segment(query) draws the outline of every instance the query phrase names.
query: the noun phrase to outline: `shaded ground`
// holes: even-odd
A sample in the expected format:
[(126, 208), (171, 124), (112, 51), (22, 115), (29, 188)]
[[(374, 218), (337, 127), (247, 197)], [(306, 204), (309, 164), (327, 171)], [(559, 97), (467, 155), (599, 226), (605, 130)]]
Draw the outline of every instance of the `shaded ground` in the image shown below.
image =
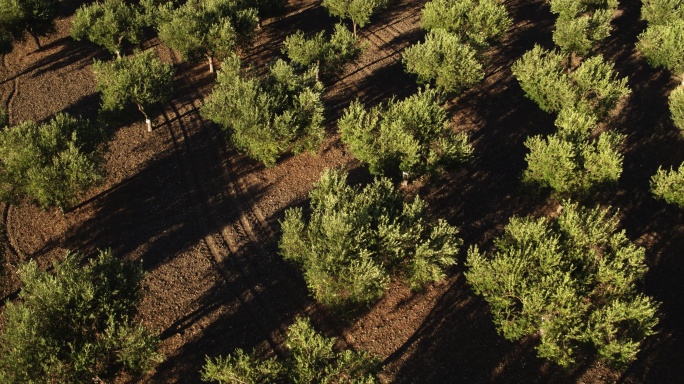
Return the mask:
[[(647, 340), (639, 359), (622, 373), (589, 362), (568, 373), (535, 357), (533, 339), (511, 344), (496, 334), (485, 302), (472, 294), (464, 279), (462, 266), (455, 267), (447, 280), (414, 295), (402, 283), (395, 283), (383, 300), (350, 325), (339, 322), (310, 300), (299, 272), (277, 256), (278, 222), (287, 207), (304, 204), (310, 187), (326, 167), (343, 166), (353, 170), (357, 165), (334, 134), (317, 153), (284, 158), (275, 168), (267, 169), (234, 151), (215, 127), (200, 117), (199, 107), (214, 81), (204, 64), (179, 64), (178, 58), (152, 38), (143, 47), (156, 50), (163, 59), (178, 64), (175, 99), (154, 119), (155, 131), (148, 134), (133, 107), (123, 114), (108, 155), (107, 183), (84, 198), (84, 202), (66, 215), (25, 205), (3, 208), (10, 248), (5, 256), (0, 298), (10, 298), (17, 289), (16, 266), (32, 257), (46, 267), (69, 249), (89, 253), (109, 246), (118, 256), (131, 260), (142, 259), (147, 272), (140, 320), (160, 331), (167, 360), (146, 378), (145, 382), (197, 382), (204, 357), (230, 353), (234, 348), (257, 349), (263, 356), (281, 352), (284, 331), (297, 315), (312, 315), (316, 327), (354, 347), (370, 350), (385, 359), (384, 380), (397, 383), (508, 382), (677, 382), (683, 373), (684, 285), (679, 282), (684, 266), (678, 252), (684, 245), (683, 212), (650, 198), (647, 181), (657, 168), (681, 163), (683, 140), (668, 118), (667, 95), (677, 82), (666, 73), (649, 68), (632, 47), (644, 25), (639, 19), (640, 1), (623, 1), (612, 36), (599, 49), (628, 80), (633, 92), (612, 125), (627, 136), (624, 173), (618, 186), (596, 196), (595, 201), (619, 207), (628, 236), (646, 248), (650, 271), (642, 288), (662, 303), (659, 334)], [(542, 214), (555, 208), (556, 201), (522, 187), (526, 136), (552, 131), (553, 119), (525, 97), (510, 72), (510, 65), (536, 42), (550, 48), (553, 18), (543, 1), (510, 0), (505, 3), (515, 22), (503, 43), (491, 50), (485, 82), (449, 104), (455, 129), (469, 132), (476, 148), (473, 162), (434, 181), (420, 180), (406, 190), (428, 199), (432, 210), (460, 228), (466, 248), (475, 243), (487, 248), (512, 215)], [(0, 100), (6, 102), (13, 124), (27, 119), (44, 120), (61, 110), (93, 117), (99, 102), (90, 68), (93, 58), (108, 59), (109, 55), (91, 45), (68, 38), (69, 18), (58, 20), (58, 32), (42, 41), (45, 48), (37, 52), (29, 41), (5, 57), (0, 72)], [(368, 46), (360, 61), (331, 82), (325, 95), (330, 132), (343, 109), (356, 97), (371, 107), (394, 95), (405, 98), (417, 89), (412, 77), (404, 74), (400, 60), (402, 49), (422, 38), (419, 22), (423, 1), (405, 0), (396, 2), (359, 33)], [(282, 39), (299, 28), (310, 34), (335, 23), (315, 1), (291, 1), (286, 17), (267, 20), (253, 47), (241, 53), (248, 62), (259, 67), (279, 56)]]

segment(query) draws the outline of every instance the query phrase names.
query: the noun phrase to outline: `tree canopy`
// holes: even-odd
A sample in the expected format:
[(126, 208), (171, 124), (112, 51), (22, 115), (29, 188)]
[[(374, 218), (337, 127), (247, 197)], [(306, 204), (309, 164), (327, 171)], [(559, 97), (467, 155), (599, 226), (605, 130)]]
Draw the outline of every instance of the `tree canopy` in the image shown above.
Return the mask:
[(445, 269), (455, 263), (454, 258), (463, 242), (456, 237), (457, 229), (443, 220), (431, 221), (426, 212), (426, 203), (417, 197), (408, 202), (396, 191), (388, 179), (378, 179), (363, 188), (348, 185), (347, 174), (336, 170), (326, 170), (311, 192), (311, 215), (306, 221), (301, 208), (288, 209), (281, 224), (283, 234), (279, 245), (283, 257), (296, 263), (302, 268), (307, 285), (316, 299), (337, 311), (353, 311), (377, 301), (387, 288), (390, 277), (397, 276), (404, 277), (415, 290), (426, 284), (443, 278)]
[(354, 35), (357, 35), (357, 27), (363, 28), (370, 20), (371, 16), (386, 6), (390, 2), (387, 0), (322, 0), (322, 6), (326, 8), (330, 14), (330, 15), (339, 17), (342, 19), (351, 19), (353, 26), (353, 31)]
[(57, 15), (59, 8), (59, 0), (0, 0), (0, 53), (8, 53), (12, 51), (14, 40), (22, 40), (26, 32), (34, 39), (37, 48), (41, 48), (39, 37), (54, 32), (55, 28), (54, 20)]
[(98, 184), (103, 175), (102, 158), (100, 149), (105, 137), (103, 129), (99, 126), (90, 124), (86, 121), (72, 117), (66, 114), (57, 114), (55, 118), (44, 124), (37, 124), (29, 120), (14, 127), (6, 128), (0, 131), (0, 196), (4, 201), (17, 202), (27, 198), (43, 207), (57, 206), (65, 209), (71, 207), (85, 191)]
[(572, 365), (587, 352), (594, 351), (599, 359), (618, 366), (624, 366), (635, 359), (641, 343), (646, 337), (653, 334), (657, 320), (657, 304), (650, 298), (636, 291), (636, 283), (643, 278), (647, 268), (644, 262), (645, 250), (632, 244), (623, 231), (618, 230), (619, 222), (616, 216), (609, 213), (609, 209), (586, 209), (566, 201), (559, 217), (555, 219), (512, 218), (504, 230), (504, 234), (495, 240), (493, 252), (487, 254), (474, 247), (468, 251), (466, 277), (476, 293), (483, 296), (489, 303), (495, 325), (506, 339), (515, 340), (532, 335), (539, 335), (538, 355), (566, 367)]
[(23, 285), (17, 302), (7, 302), (3, 315), (6, 327), (0, 337), (0, 380), (4, 383), (77, 383), (111, 381), (122, 373), (139, 374), (148, 370), (162, 357), (156, 352), (158, 339), (145, 328), (135, 322), (136, 306), (139, 300), (139, 283), (143, 275), (141, 264), (127, 265), (112, 256), (110, 251), (101, 251), (98, 257), (83, 266), (78, 255), (69, 253), (63, 261), (54, 264), (54, 274), (42, 271), (33, 260), (21, 268), (20, 273)]

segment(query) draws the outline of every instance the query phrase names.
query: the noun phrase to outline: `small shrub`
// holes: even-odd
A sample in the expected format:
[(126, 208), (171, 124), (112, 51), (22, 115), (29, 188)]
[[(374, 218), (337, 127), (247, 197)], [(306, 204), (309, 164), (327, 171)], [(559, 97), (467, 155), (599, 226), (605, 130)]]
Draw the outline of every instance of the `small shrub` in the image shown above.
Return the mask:
[(55, 264), (55, 275), (50, 274), (39, 269), (33, 260), (23, 267), (20, 273), (23, 284), (17, 303), (7, 302), (4, 314), (6, 328), (0, 339), (0, 378), (3, 383), (45, 382), (78, 383), (102, 381), (110, 381), (122, 373), (137, 374), (148, 371), (161, 356), (156, 352), (158, 339), (142, 326), (134, 322), (135, 306), (139, 299), (138, 285), (143, 273), (140, 265), (126, 265), (112, 256), (108, 250), (84, 267), (80, 266), (77, 255), (67, 255), (64, 261)]
[(425, 42), (416, 44), (409, 47), (404, 51), (402, 58), (405, 68), (408, 73), (416, 74), (420, 83), (434, 84), (437, 90), (444, 94), (457, 95), (466, 89), (480, 82), (484, 77), (483, 67), (477, 59), (477, 51), (469, 45), (462, 42), (458, 36), (439, 28), (431, 31), (427, 36)]
[(684, 209), (684, 163), (676, 170), (672, 169), (668, 171), (659, 168), (656, 174), (652, 176), (650, 184), (651, 186), (651, 191), (656, 197), (665, 201), (669, 204), (674, 204)]
[(262, 162), (268, 166), (273, 166), (280, 155), (289, 151), (297, 153), (306, 150), (315, 150), (322, 140), (325, 132), (322, 126), (324, 106), (321, 100), (322, 84), (316, 80), (313, 69), (302, 74), (297, 74), (293, 68), (280, 59), (270, 67), (270, 74), (263, 80), (243, 76), (238, 57), (234, 56), (224, 64), (217, 78), (217, 84), (209, 98), (202, 107), (202, 115), (219, 124), (227, 133), (237, 148), (244, 151), (251, 157)]
[(650, 298), (637, 292), (636, 283), (643, 278), (647, 268), (644, 262), (645, 250), (631, 243), (623, 231), (618, 231), (618, 218), (602, 209), (584, 209), (572, 203), (565, 203), (560, 217), (554, 220), (523, 218), (512, 218), (501, 237), (495, 240), (495, 249), (489, 256), (474, 247), (469, 250), (467, 264), (470, 268), (466, 275), (475, 292), (488, 301), (496, 326), (506, 339), (515, 340), (532, 335), (539, 336), (538, 355), (565, 367), (573, 365), (585, 351), (594, 351), (600, 359), (616, 366), (624, 366), (635, 359), (641, 342), (655, 331), (657, 304)]
[(676, 20), (684, 20), (684, 5), (678, 0), (642, 0), (641, 19), (647, 21), (649, 25), (664, 25)]
[(338, 122), (342, 142), (347, 143), (356, 158), (369, 165), (370, 172), (377, 175), (384, 174), (397, 175), (401, 170), (414, 176), (435, 172), (445, 166), (462, 162), (473, 153), (466, 134), (454, 134), (449, 126), (447, 113), (437, 101), (436, 91), (428, 89), (401, 101), (390, 100), (385, 107), (380, 106), (367, 110), (357, 101), (352, 102)]
[(370, 17), (386, 6), (390, 2), (387, 0), (323, 0), (321, 5), (328, 10), (329, 14), (344, 19), (351, 19), (353, 26), (353, 34), (357, 36), (357, 27), (362, 28), (370, 21)]
[(360, 383), (369, 384), (377, 382), (374, 372), (379, 367), (379, 360), (368, 353), (348, 350), (336, 353), (333, 349), (336, 340), (318, 334), (307, 319), (299, 318), (288, 330), (285, 343), (288, 353), (287, 357), (281, 360), (274, 358), (259, 360), (253, 352), (250, 356), (239, 349), (226, 358), (208, 359), (202, 371), (202, 380), (207, 382), (259, 384), (264, 383)]
[(684, 131), (684, 87), (679, 87), (672, 91), (669, 97), (669, 108), (673, 122), (674, 122), (675, 126)]
[(407, 279), (413, 289), (417, 289), (429, 282), (443, 278), (445, 268), (455, 263), (454, 258), (462, 242), (456, 236), (458, 230), (440, 219), (436, 222), (428, 219), (425, 210), (425, 203), (417, 197), (411, 202), (404, 202), (388, 179), (380, 179), (362, 189), (347, 185), (345, 172), (326, 170), (311, 192), (311, 218), (305, 222), (302, 209), (288, 209), (281, 224), (283, 233), (279, 246), (283, 257), (300, 265), (304, 272), (304, 277), (315, 298), (337, 311), (354, 310), (374, 302), (381, 297), (391, 276), (398, 275)]
[(649, 25), (647, 29), (638, 36), (638, 40), (636, 44), (637, 49), (644, 55), (649, 64), (653, 67), (661, 67), (673, 72), (678, 75), (684, 74), (684, 19), (673, 19), (666, 24), (660, 25)]
[(590, 0), (550, 0), (551, 12), (558, 15), (553, 34), (553, 40), (565, 54), (576, 54), (584, 56), (602, 40), (610, 35), (611, 28), (610, 23), (618, 4), (617, 0), (594, 1)]

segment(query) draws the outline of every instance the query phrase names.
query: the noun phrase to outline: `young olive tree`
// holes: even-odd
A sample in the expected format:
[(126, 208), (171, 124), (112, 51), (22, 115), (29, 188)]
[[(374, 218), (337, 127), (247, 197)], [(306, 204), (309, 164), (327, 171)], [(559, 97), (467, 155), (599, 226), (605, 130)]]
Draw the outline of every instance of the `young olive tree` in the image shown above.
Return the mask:
[(148, 131), (152, 130), (151, 121), (146, 113), (145, 108), (157, 103), (164, 103), (170, 98), (173, 87), (174, 70), (172, 64), (166, 64), (157, 58), (153, 51), (146, 51), (107, 62), (95, 61), (93, 68), (96, 81), (96, 90), (102, 93), (102, 109), (107, 111), (123, 109), (128, 102), (134, 103), (145, 118)]
[(79, 256), (72, 254), (54, 265), (54, 274), (42, 271), (33, 260), (19, 270), (23, 286), (17, 302), (7, 302), (4, 312), (4, 331), (0, 336), (0, 381), (4, 383), (66, 383), (111, 382), (123, 373), (136, 375), (147, 371), (162, 357), (156, 352), (159, 339), (135, 321), (136, 307), (139, 300), (139, 283), (143, 275), (141, 264), (127, 265), (112, 256), (110, 251), (101, 251), (99, 256), (83, 267)]
[(621, 99), (630, 93), (626, 78), (618, 79), (612, 63), (604, 61), (601, 56), (596, 56), (586, 59), (572, 72), (568, 74), (562, 66), (563, 56), (557, 51), (548, 51), (536, 45), (513, 64), (512, 71), (514, 75), (518, 80), (527, 97), (536, 102), (544, 112), (558, 112), (564, 109), (572, 109), (595, 117), (600, 121), (614, 108)]
[(454, 259), (463, 241), (456, 237), (458, 230), (443, 220), (431, 221), (425, 210), (426, 204), (417, 197), (412, 201), (405, 201), (388, 179), (378, 179), (363, 188), (348, 185), (345, 172), (327, 169), (311, 191), (311, 215), (305, 220), (301, 207), (287, 210), (281, 225), (283, 233), (279, 245), (283, 257), (296, 263), (302, 268), (306, 282), (314, 297), (322, 303), (337, 311), (353, 311), (376, 302), (383, 294), (392, 276), (404, 277), (413, 289), (418, 289), (430, 282), (442, 279), (446, 268), (456, 263)]
[(347, 350), (336, 352), (334, 338), (326, 338), (315, 331), (307, 318), (299, 318), (288, 328), (285, 344), (288, 354), (282, 359), (274, 357), (264, 360), (259, 360), (255, 353), (247, 354), (239, 348), (226, 358), (207, 359), (202, 371), (202, 380), (208, 382), (217, 382), (222, 384), (239, 383), (277, 383), (284, 384), (307, 383), (346, 383), (350, 382), (368, 384), (378, 383), (374, 372), (380, 367), (379, 359), (366, 352)]
[(0, 197), (3, 201), (16, 202), (26, 199), (32, 200), (42, 207), (59, 206), (62, 210), (71, 207), (77, 200), (81, 194), (98, 183), (103, 176), (102, 157), (99, 150), (104, 139), (104, 131), (82, 119), (74, 118), (66, 114), (58, 114), (49, 123), (39, 124), (29, 121), (0, 131)]
[(370, 17), (386, 6), (389, 1), (387, 0), (322, 0), (322, 6), (325, 7), (332, 16), (336, 16), (342, 19), (351, 19), (353, 26), (353, 32), (354, 36), (357, 36), (357, 27), (362, 28), (370, 21)]
[(483, 67), (477, 59), (477, 51), (469, 45), (462, 42), (458, 36), (443, 29), (439, 28), (431, 31), (424, 42), (412, 45), (404, 51), (402, 60), (407, 72), (416, 74), (420, 83), (434, 84), (441, 93), (446, 94), (457, 95), (466, 89), (480, 82), (484, 77)]
[(54, 32), (55, 28), (54, 20), (59, 10), (59, 0), (2, 0), (0, 3), (0, 53), (9, 53), (13, 49), (13, 40), (22, 40), (26, 32), (33, 38), (38, 49), (41, 49), (39, 37)]
[(437, 29), (444, 29), (450, 33), (457, 34), (461, 39), (479, 49), (486, 48), (490, 42), (501, 38), (510, 26), (512, 22), (504, 5), (496, 0), (433, 0), (425, 4), (421, 14), (421, 24), (423, 29), (430, 31)]
[(463, 133), (454, 133), (449, 125), (447, 113), (437, 100), (437, 91), (429, 89), (417, 93), (401, 101), (390, 100), (386, 106), (377, 106), (367, 111), (359, 101), (352, 102), (338, 122), (341, 140), (347, 144), (355, 157), (368, 165), (371, 173), (377, 175), (387, 174), (396, 175), (401, 171), (414, 176), (435, 172), (445, 166), (464, 162), (472, 153), (472, 147), (468, 142), (468, 136)]
[(190, 1), (173, 11), (158, 26), (159, 36), (162, 41), (170, 47), (177, 50), (185, 59), (194, 61), (204, 57), (208, 61), (210, 74), (214, 72), (214, 58), (222, 60), (232, 54), (238, 44), (243, 44), (249, 41), (257, 24), (257, 11), (253, 8), (244, 8), (242, 3), (232, 0), (201, 0), (197, 2)]
[(648, 28), (638, 36), (636, 47), (645, 57), (650, 66), (664, 68), (679, 76), (684, 76), (684, 18), (680, 19), (673, 19), (665, 24), (657, 24), (653, 25), (649, 24)]
[[(338, 72), (346, 63), (350, 63), (357, 59), (362, 50), (358, 41), (358, 37), (341, 24), (335, 24), (334, 33), (327, 40), (323, 31), (307, 39), (302, 31), (298, 31), (294, 34), (290, 35), (285, 39), (283, 47), (283, 52), (293, 63), (307, 68), (313, 67), (328, 75)], [(315, 77), (318, 79), (318, 70)]]
[(617, 8), (618, 0), (550, 0), (551, 12), (558, 15), (553, 34), (553, 40), (560, 48), (563, 53), (570, 56), (574, 54), (584, 56), (602, 40), (610, 35), (611, 28), (610, 23)]
[(321, 98), (322, 84), (315, 79), (315, 70), (310, 70), (302, 74), (297, 74), (293, 68), (280, 59), (269, 68), (271, 73), (262, 79), (244, 76), (238, 56), (233, 56), (225, 61), (222, 70), (218, 72), (217, 84), (209, 98), (202, 107), (202, 115), (218, 124), (225, 130), (236, 147), (267, 166), (273, 166), (280, 155), (286, 152), (297, 153), (306, 150), (314, 151), (323, 139), (325, 132), (322, 125), (324, 108)]
[(636, 283), (643, 278), (647, 268), (644, 262), (645, 250), (632, 244), (623, 231), (618, 231), (619, 221), (608, 209), (585, 209), (567, 201), (559, 217), (555, 219), (512, 218), (504, 230), (504, 234), (494, 241), (494, 249), (489, 255), (472, 246), (468, 252), (466, 277), (476, 293), (483, 296), (488, 301), (495, 325), (507, 340), (517, 340), (533, 335), (539, 336), (538, 355), (565, 367), (573, 365), (584, 351), (595, 351), (599, 359), (618, 366), (623, 366), (634, 360), (644, 339), (655, 332), (657, 305), (652, 299), (637, 292)]
[(680, 208), (684, 208), (684, 162), (677, 170), (673, 169), (668, 171), (661, 168), (659, 168), (656, 174), (651, 177), (650, 185), (652, 193), (658, 198), (663, 200), (669, 204), (673, 204), (679, 206)]
[(146, 25), (146, 20), (143, 13), (135, 6), (128, 4), (122, 0), (106, 0), (102, 2), (96, 2), (89, 5), (82, 5), (76, 12), (72, 20), (71, 36), (76, 40), (86, 39), (98, 45), (102, 46), (110, 52), (120, 58), (123, 44), (139, 44), (143, 35), (143, 29)]
[(624, 135), (608, 132), (602, 132), (597, 135), (592, 136), (592, 132), (598, 123), (594, 117), (572, 110), (563, 110), (559, 115), (556, 124), (560, 131), (545, 138), (538, 136), (529, 137), (524, 145), (531, 151), (525, 157), (529, 167), (525, 170), (523, 178), (525, 182), (538, 184), (543, 187), (549, 187), (562, 196), (569, 196), (586, 195), (600, 185), (616, 182), (622, 172), (623, 157), (619, 151)]

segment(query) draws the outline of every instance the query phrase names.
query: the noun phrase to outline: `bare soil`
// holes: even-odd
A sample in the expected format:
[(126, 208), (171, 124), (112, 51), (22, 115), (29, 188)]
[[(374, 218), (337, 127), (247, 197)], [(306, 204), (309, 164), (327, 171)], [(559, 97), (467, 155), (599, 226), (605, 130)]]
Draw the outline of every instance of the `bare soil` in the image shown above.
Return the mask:
[[(513, 62), (536, 43), (550, 48), (553, 17), (544, 1), (507, 0), (506, 5), (515, 22), (503, 42), (489, 51), (485, 82), (449, 103), (454, 129), (469, 132), (475, 147), (474, 160), (436, 180), (419, 180), (404, 189), (426, 198), (435, 214), (460, 227), (465, 243), (459, 265), (450, 270), (447, 279), (415, 294), (397, 281), (381, 301), (350, 323), (335, 318), (311, 299), (299, 271), (278, 257), (279, 222), (286, 208), (306, 205), (308, 193), (324, 168), (341, 166), (351, 171), (353, 180), (370, 179), (339, 141), (334, 122), (355, 97), (371, 107), (395, 95), (402, 98), (417, 90), (414, 80), (402, 71), (401, 50), (422, 38), (419, 21), (424, 0), (398, 0), (359, 32), (367, 48), (359, 62), (329, 82), (325, 97), (331, 135), (316, 153), (284, 157), (275, 168), (265, 168), (234, 150), (217, 127), (200, 117), (199, 108), (215, 81), (204, 63), (181, 63), (178, 57), (152, 37), (143, 44), (177, 66), (176, 91), (172, 102), (156, 113), (153, 133), (147, 133), (142, 118), (133, 107), (123, 113), (107, 154), (108, 179), (65, 216), (55, 210), (44, 211), (27, 204), (2, 207), (8, 243), (0, 279), (0, 300), (15, 298), (20, 286), (15, 272), (20, 264), (32, 258), (46, 268), (69, 250), (90, 254), (107, 247), (126, 260), (143, 260), (146, 273), (139, 321), (159, 331), (166, 360), (141, 381), (152, 383), (196, 383), (206, 356), (226, 355), (238, 347), (266, 356), (281, 353), (284, 332), (297, 315), (311, 316), (317, 329), (340, 338), (340, 345), (369, 350), (384, 359), (383, 380), (396, 383), (587, 382), (667, 383), (680, 381), (684, 373), (683, 315), (684, 311), (684, 263), (679, 255), (684, 245), (683, 211), (654, 200), (648, 191), (649, 178), (659, 168), (680, 165), (684, 140), (669, 119), (667, 96), (677, 83), (667, 72), (650, 68), (634, 49), (635, 38), (646, 26), (639, 18), (640, 1), (623, 0), (611, 36), (597, 51), (615, 63), (621, 76), (628, 76), (632, 94), (610, 125), (626, 135), (624, 172), (618, 186), (596, 195), (593, 202), (618, 207), (627, 236), (647, 249), (648, 274), (642, 288), (662, 303), (657, 335), (647, 339), (637, 361), (621, 372), (588, 361), (567, 372), (536, 357), (533, 338), (512, 344), (497, 334), (485, 302), (471, 292), (463, 277), (465, 250), (475, 243), (487, 249), (512, 215), (540, 215), (554, 211), (558, 203), (552, 197), (522, 187), (526, 136), (552, 132), (554, 119), (526, 98), (509, 70)], [(93, 118), (99, 103), (90, 66), (94, 59), (109, 59), (111, 55), (96, 46), (69, 38), (70, 16), (78, 3), (67, 3), (56, 33), (42, 39), (43, 49), (38, 51), (31, 41), (20, 43), (12, 54), (5, 56), (0, 71), (0, 99), (6, 103), (13, 124), (30, 119), (42, 122), (61, 110)], [(334, 22), (316, 0), (292, 0), (284, 17), (266, 20), (252, 47), (240, 53), (252, 65), (260, 67), (280, 56), (280, 45), (285, 36), (300, 28), (308, 33), (331, 28)]]

